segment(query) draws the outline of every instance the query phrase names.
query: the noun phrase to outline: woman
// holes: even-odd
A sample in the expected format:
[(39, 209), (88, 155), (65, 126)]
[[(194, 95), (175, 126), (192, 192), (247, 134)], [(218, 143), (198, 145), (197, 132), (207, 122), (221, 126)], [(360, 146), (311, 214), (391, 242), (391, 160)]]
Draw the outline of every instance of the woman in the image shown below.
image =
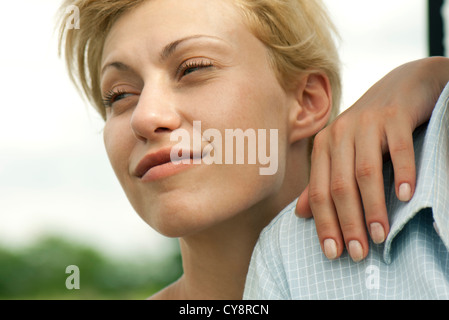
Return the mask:
[[(105, 119), (104, 138), (106, 149), (113, 168), (132, 205), (145, 222), (163, 235), (180, 238), (184, 274), (179, 280), (155, 295), (153, 299), (240, 299), (252, 251), (260, 232), (279, 211), (295, 199), (308, 183), (311, 139), (338, 113), (340, 90), (338, 58), (332, 38), (332, 26), (319, 1), (227, 1), (219, 0), (85, 1), (68, 1), (80, 8), (82, 23), (81, 30), (62, 30), (61, 43), (65, 42), (66, 56), (72, 78), (77, 81)], [(270, 175), (259, 174), (264, 161), (250, 162), (251, 154), (246, 152), (243, 164), (225, 161), (225, 157), (236, 150), (236, 144), (223, 150), (218, 131), (223, 138), (230, 129), (234, 132), (276, 132), (278, 139), (257, 134), (258, 142), (268, 150), (275, 150), (278, 162), (275, 172)], [(180, 141), (172, 138), (179, 132), (188, 133), (192, 141), (182, 140), (182, 165), (173, 163), (172, 148)], [(249, 141), (245, 152), (251, 150)], [(426, 101), (429, 110), (433, 104)]]

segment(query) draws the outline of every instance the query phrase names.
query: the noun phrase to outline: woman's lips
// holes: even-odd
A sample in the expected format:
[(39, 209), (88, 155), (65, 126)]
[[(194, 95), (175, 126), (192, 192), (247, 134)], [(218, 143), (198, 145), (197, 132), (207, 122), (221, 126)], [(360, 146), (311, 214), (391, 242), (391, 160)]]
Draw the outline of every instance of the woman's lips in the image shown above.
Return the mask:
[(142, 176), (141, 181), (144, 182), (150, 182), (158, 180), (175, 175), (187, 169), (192, 167), (193, 163), (192, 158), (187, 164), (185, 160), (181, 162), (168, 162), (155, 166), (151, 168)]
[(142, 182), (150, 182), (174, 175), (191, 167), (192, 165), (201, 163), (201, 152), (188, 152), (188, 158), (172, 161), (171, 160), (171, 148), (165, 148), (153, 153), (146, 155), (138, 164), (134, 171), (134, 175), (141, 179)]

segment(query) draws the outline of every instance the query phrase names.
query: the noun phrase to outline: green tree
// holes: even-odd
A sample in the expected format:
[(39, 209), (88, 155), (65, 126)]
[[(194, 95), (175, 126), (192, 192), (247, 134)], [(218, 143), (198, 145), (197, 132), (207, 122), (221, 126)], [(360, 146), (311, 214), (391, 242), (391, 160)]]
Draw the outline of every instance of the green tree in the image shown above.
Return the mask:
[[(148, 258), (137, 261), (119, 261), (106, 257), (90, 247), (54, 237), (49, 237), (32, 246), (14, 251), (0, 247), (0, 299), (144, 299), (180, 277), (182, 269), (179, 251), (174, 254), (163, 259)], [(66, 286), (66, 279), (71, 275), (64, 272), (69, 265), (76, 265), (80, 271), (80, 289), (69, 290)]]

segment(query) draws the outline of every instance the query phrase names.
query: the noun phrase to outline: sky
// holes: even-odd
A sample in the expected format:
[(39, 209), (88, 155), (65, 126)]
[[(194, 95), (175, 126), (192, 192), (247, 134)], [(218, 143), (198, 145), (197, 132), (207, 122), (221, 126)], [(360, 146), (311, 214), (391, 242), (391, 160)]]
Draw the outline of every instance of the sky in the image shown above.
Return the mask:
[[(80, 96), (68, 79), (63, 61), (57, 55), (57, 40), (55, 29), (55, 15), (61, 1), (51, 0), (4, 1), (0, 13), (0, 38), (2, 43), (0, 53), (0, 88), (3, 92), (0, 103), (0, 245), (13, 247), (27, 245), (48, 234), (60, 235), (92, 245), (108, 254), (119, 256), (146, 254), (159, 254), (165, 252), (173, 241), (158, 234), (143, 222), (129, 204), (109, 164), (102, 141), (102, 120)], [(426, 0), (327, 0), (326, 3), (342, 39), (339, 46), (343, 65), (343, 108), (349, 107), (373, 84), (394, 68), (409, 61), (425, 57), (427, 53), (426, 42)], [(445, 13), (449, 18), (449, 8), (446, 4)]]

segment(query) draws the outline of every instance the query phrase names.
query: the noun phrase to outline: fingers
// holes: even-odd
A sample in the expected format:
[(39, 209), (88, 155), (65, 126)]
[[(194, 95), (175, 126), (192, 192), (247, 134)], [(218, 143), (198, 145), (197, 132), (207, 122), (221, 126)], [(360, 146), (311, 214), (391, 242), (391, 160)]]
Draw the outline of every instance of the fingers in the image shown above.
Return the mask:
[(369, 250), (368, 240), (365, 225), (365, 221), (359, 192), (359, 188), (355, 176), (355, 157), (354, 142), (351, 138), (334, 131), (333, 138), (333, 144), (338, 145), (337, 148), (332, 149), (331, 176), (331, 193), (336, 209), (341, 230), (349, 254), (354, 261), (358, 262), (365, 258)]
[(308, 190), (309, 203), (313, 213), (318, 235), (323, 252), (328, 259), (335, 259), (341, 255), (344, 249), (343, 240), (338, 219), (330, 192), (330, 172), (331, 168), (330, 161), (330, 157), (326, 148), (322, 144), (327, 143), (327, 139), (321, 139), (323, 134), (316, 136), (314, 147), (312, 154), (312, 163), (310, 179)]
[(341, 255), (345, 246), (354, 262), (365, 258), (369, 250), (367, 230), (374, 243), (378, 244), (384, 242), (389, 232), (389, 225), (385, 199), (383, 173), (383, 154), (389, 149), (394, 169), (396, 192), (398, 198), (402, 201), (409, 201), (414, 193), (416, 182), (416, 171), (414, 157), (412, 129), (406, 124), (393, 121), (386, 121), (383, 126), (373, 125), (371, 117), (362, 117), (358, 124), (358, 131), (347, 130), (348, 124), (337, 120), (330, 128), (324, 130), (316, 137), (312, 154), (311, 175), (309, 185), (300, 196), (296, 208), (298, 217), (309, 217), (313, 214), (322, 249), (328, 259), (335, 259)]
[[(313, 212), (318, 235), (323, 250), (327, 258), (334, 259), (340, 256), (345, 246), (353, 260), (358, 262), (365, 258), (369, 250), (368, 241), (359, 190), (355, 176), (355, 156), (353, 135), (346, 130), (338, 130), (339, 126), (331, 132), (326, 131), (316, 137), (312, 159), (311, 179), (308, 190), (310, 206)], [(302, 208), (306, 204), (299, 204), (302, 210), (307, 210)], [(328, 143), (332, 144), (333, 148), (329, 148)]]
[(375, 244), (379, 244), (384, 242), (389, 231), (389, 227), (388, 218), (385, 200), (383, 173), (383, 159), (380, 133), (373, 128), (362, 137), (357, 135), (355, 139), (355, 144), (357, 152), (356, 159), (356, 177), (364, 208), (366, 225), (369, 231), (371, 238)]
[(412, 130), (410, 127), (404, 126), (397, 126), (395, 127), (387, 127), (388, 146), (394, 170), (395, 184), (396, 195), (400, 201), (406, 202), (410, 201), (413, 196), (416, 185), (416, 170)]
[(362, 200), (365, 213), (366, 226), (374, 243), (379, 244), (384, 242), (389, 232), (389, 224), (385, 198), (383, 174), (382, 168), (383, 166), (382, 144), (381, 142), (383, 133), (387, 142), (394, 169), (396, 194), (400, 201), (409, 201), (413, 195), (416, 183), (416, 172), (414, 156), (412, 129), (403, 123), (394, 121), (389, 125), (385, 125), (385, 133), (380, 132), (374, 127), (370, 127), (366, 123), (364, 135), (355, 135), (355, 147), (357, 151), (356, 158), (356, 177)]

